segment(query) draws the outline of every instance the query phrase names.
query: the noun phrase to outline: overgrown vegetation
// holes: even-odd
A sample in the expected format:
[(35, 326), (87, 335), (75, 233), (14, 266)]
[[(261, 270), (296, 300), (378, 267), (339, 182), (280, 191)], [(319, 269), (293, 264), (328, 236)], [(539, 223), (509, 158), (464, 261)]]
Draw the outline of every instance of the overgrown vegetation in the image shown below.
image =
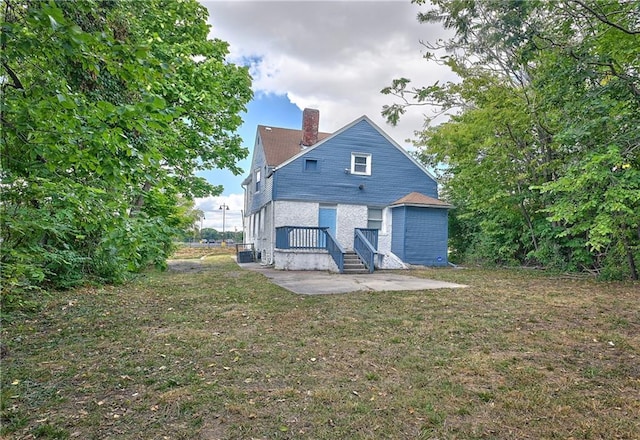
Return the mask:
[(446, 123), (429, 127), (417, 133), (418, 158), (441, 174), (444, 189), (443, 196), (457, 207), (450, 214), (450, 234), (454, 259), (499, 264), (531, 264), (573, 271), (593, 271), (606, 279), (638, 278), (640, 255), (640, 69), (640, 11), (636, 2), (590, 0), (550, 2), (540, 1), (435, 1), (418, 18), (423, 23), (440, 23), (453, 33), (450, 39), (424, 42), (426, 58), (448, 65), (461, 81), (412, 87), (409, 79), (400, 78), (382, 92), (403, 99), (382, 112), (395, 123), (409, 105), (430, 105), (451, 116)]
[(240, 114), (252, 95), (248, 70), (226, 62), (227, 43), (208, 39), (207, 10), (195, 0), (103, 1), (94, 0), (62, 1), (5, 0), (0, 4), (2, 16), (0, 62), (0, 144), (2, 200), (0, 204), (1, 272), (3, 309), (23, 308), (44, 289), (68, 288), (89, 281), (118, 282), (152, 264), (165, 266), (175, 232), (193, 223), (189, 198), (219, 193), (222, 189), (194, 176), (197, 169), (226, 168), (239, 172), (235, 162), (248, 154), (235, 130), (241, 123)]
[[(638, 283), (596, 283), (591, 278), (555, 276), (532, 270), (415, 270), (411, 274), (470, 285), (465, 289), (401, 292), (363, 292), (338, 295), (298, 296), (276, 286), (257, 273), (240, 269), (227, 254), (206, 259), (179, 260), (174, 271), (146, 273), (128, 286), (85, 288), (63, 292), (49, 299), (41, 312), (5, 325), (1, 333), (8, 352), (2, 361), (2, 434), (8, 438), (112, 438), (235, 439), (242, 438), (377, 439), (381, 438), (500, 439), (579, 438), (583, 439), (640, 438), (640, 386), (640, 312), (637, 306)], [(200, 257), (195, 251), (183, 256)]]

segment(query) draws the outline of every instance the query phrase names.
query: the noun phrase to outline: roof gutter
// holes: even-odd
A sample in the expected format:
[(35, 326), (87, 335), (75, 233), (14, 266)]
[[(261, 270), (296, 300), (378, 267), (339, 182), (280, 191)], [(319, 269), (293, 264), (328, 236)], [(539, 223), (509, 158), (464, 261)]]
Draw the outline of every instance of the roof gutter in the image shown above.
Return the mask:
[(396, 204), (388, 206), (392, 208), (404, 206), (409, 207), (424, 207), (442, 209), (451, 209), (455, 208), (455, 206), (448, 204), (419, 204), (404, 203), (400, 204)]

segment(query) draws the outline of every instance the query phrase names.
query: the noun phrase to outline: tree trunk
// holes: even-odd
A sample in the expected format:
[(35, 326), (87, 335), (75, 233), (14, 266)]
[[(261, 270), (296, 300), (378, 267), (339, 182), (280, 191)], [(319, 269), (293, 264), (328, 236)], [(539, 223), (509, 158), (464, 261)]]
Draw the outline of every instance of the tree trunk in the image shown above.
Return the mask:
[(132, 217), (141, 210), (142, 207), (144, 203), (144, 193), (148, 192), (151, 188), (151, 182), (147, 182), (143, 185), (142, 189), (142, 193), (134, 200), (133, 206), (131, 210), (131, 215)]
[(532, 222), (527, 210), (522, 201), (519, 203), (521, 210), (526, 221), (531, 235), (533, 245), (536, 252), (539, 250), (537, 239), (535, 233)]
[(639, 280), (637, 268), (635, 262), (632, 246), (630, 245), (629, 240), (627, 234), (627, 226), (625, 225), (621, 228), (623, 233), (622, 236), (622, 240), (625, 251), (627, 255), (627, 259), (629, 267), (631, 274), (631, 278), (634, 280)]

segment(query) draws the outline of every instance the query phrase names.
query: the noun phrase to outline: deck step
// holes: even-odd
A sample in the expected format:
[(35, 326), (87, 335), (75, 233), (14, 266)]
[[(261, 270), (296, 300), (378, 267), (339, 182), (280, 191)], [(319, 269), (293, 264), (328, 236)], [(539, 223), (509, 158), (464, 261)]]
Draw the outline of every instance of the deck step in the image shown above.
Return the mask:
[(344, 261), (343, 274), (367, 274), (370, 273), (359, 257), (354, 251), (349, 251), (344, 254)]
[(370, 274), (368, 270), (366, 269), (343, 269), (343, 274), (348, 274), (346, 275), (355, 274)]

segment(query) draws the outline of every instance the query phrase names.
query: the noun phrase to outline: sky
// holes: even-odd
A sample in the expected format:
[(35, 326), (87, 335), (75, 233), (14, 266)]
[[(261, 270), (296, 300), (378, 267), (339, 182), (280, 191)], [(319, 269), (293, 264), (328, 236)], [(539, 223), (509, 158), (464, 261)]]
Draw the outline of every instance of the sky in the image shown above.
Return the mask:
[(411, 4), (409, 0), (381, 1), (220, 1), (200, 0), (209, 12), (210, 38), (218, 38), (229, 43), (229, 62), (249, 66), (253, 81), (254, 99), (248, 104), (246, 113), (242, 115), (244, 122), (238, 132), (251, 154), (238, 164), (246, 172), (238, 177), (223, 169), (198, 172), (213, 184), (225, 186), (222, 196), (196, 199), (196, 207), (205, 213), (204, 226), (223, 230), (222, 204), (228, 206), (224, 216), (225, 231), (242, 230), (243, 191), (241, 184), (250, 167), (257, 125), (300, 129), (303, 108), (314, 108), (320, 111), (320, 131), (334, 132), (365, 114), (403, 147), (410, 149), (414, 131), (423, 128), (425, 115), (432, 116), (433, 110), (425, 107), (411, 107), (395, 127), (387, 124), (381, 114), (383, 105), (394, 103), (394, 98), (380, 93), (393, 79), (403, 77), (412, 79), (417, 86), (456, 79), (447, 69), (423, 58), (424, 48), (420, 41), (431, 41), (446, 34), (438, 25), (420, 24), (415, 16), (426, 7)]

